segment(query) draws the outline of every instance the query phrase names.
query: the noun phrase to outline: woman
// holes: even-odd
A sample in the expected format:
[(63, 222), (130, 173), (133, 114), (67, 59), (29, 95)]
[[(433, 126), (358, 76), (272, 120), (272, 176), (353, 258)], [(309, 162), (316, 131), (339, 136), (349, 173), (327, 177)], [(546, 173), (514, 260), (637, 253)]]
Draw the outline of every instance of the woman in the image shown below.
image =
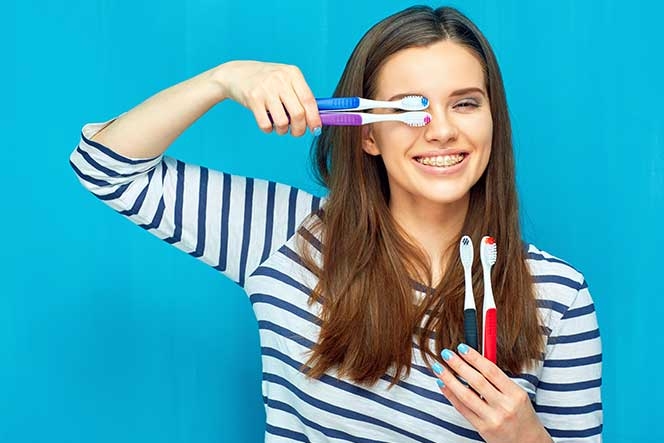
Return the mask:
[[(263, 369), (263, 391), (267, 416), (266, 441), (487, 441), (491, 442), (600, 441), (602, 428), (601, 383), (601, 346), (593, 303), (583, 276), (567, 264), (521, 241), (509, 118), (500, 71), (488, 42), (468, 19), (452, 8), (413, 7), (387, 18), (368, 31), (352, 53), (334, 96), (360, 96), (384, 100), (406, 95), (423, 95), (429, 99), (430, 124), (413, 128), (397, 121), (358, 127), (324, 127), (323, 131), (313, 95), (297, 67), (276, 64), (242, 61), (228, 62), (165, 90), (111, 122), (86, 125), (71, 162), (82, 183), (107, 204), (152, 233), (214, 267), (246, 289), (259, 322)], [(313, 154), (319, 178), (330, 191), (325, 200), (285, 185), (208, 170), (162, 155), (175, 138), (215, 104), (229, 98), (251, 109), (261, 130), (302, 136), (308, 128), (318, 135)], [(486, 233), (495, 237), (500, 248), (493, 275), (499, 318), (498, 362), (496, 366), (463, 343), (463, 272), (456, 245), (465, 233), (477, 243)], [(474, 264), (474, 294), (483, 294), (477, 259)]]

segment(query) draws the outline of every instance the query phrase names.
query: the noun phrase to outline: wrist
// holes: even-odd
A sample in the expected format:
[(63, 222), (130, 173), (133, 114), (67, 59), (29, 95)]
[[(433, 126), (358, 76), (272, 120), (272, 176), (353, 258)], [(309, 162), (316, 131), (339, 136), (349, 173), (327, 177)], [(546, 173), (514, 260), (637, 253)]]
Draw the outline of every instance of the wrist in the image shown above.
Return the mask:
[(543, 426), (540, 426), (540, 427), (537, 433), (533, 437), (530, 441), (533, 443), (553, 443), (552, 439), (546, 430)]
[(219, 65), (213, 68), (207, 72), (208, 76), (207, 78), (211, 83), (216, 90), (218, 94), (218, 101), (222, 101), (230, 97), (228, 86), (227, 82), (228, 76), (227, 72), (229, 68), (233, 63), (233, 61), (229, 61)]

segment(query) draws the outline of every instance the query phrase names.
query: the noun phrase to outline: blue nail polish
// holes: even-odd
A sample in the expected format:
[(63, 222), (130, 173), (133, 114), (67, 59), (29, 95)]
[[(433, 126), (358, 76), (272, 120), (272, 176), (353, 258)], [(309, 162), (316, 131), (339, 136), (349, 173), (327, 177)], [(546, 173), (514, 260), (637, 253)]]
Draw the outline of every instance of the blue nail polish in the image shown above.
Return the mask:
[(320, 127), (316, 127), (315, 129), (314, 127), (313, 134), (315, 136), (319, 136), (321, 134), (322, 130)]
[(457, 348), (460, 353), (464, 355), (465, 355), (469, 352), (469, 348), (466, 344), (460, 343)]
[(443, 367), (437, 362), (435, 362), (432, 366), (432, 368), (435, 374), (440, 375), (443, 371)]
[(441, 381), (443, 380), (437, 379), (436, 382), (439, 387), (440, 388), (444, 388), (445, 384)]
[(442, 358), (446, 361), (448, 361), (452, 358), (453, 354), (452, 352), (447, 349), (444, 349), (441, 353)]

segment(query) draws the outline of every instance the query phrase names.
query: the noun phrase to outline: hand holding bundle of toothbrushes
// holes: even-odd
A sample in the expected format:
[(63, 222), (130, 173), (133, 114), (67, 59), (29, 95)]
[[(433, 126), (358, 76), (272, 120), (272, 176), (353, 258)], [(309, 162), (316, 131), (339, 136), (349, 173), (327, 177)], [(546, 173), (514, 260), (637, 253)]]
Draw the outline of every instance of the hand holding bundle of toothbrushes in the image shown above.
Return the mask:
[(494, 238), (486, 236), (482, 238), (480, 246), (480, 257), (483, 271), (484, 295), (482, 314), (482, 355), (479, 351), (475, 303), (472, 286), (472, 264), (475, 257), (471, 237), (463, 236), (460, 242), (460, 251), (461, 261), (464, 268), (465, 291), (464, 312), (464, 333), (466, 343), (458, 344), (457, 353), (445, 348), (441, 354), (447, 368), (436, 362), (431, 367), (438, 378), (437, 382), (440, 389), (450, 402), (479, 432), (486, 441), (516, 442), (531, 441), (552, 441), (541, 424), (525, 391), (515, 383), (496, 365), (497, 357), (497, 323), (496, 308), (491, 283), (491, 269), (497, 258), (497, 246)]
[[(232, 61), (224, 64), (213, 72), (215, 83), (221, 86), (222, 99), (230, 98), (251, 110), (259, 127), (268, 134), (274, 130), (281, 135), (289, 132), (295, 136), (302, 136), (308, 127), (315, 135), (319, 134), (322, 125), (347, 126), (355, 126), (386, 121), (398, 121), (414, 127), (424, 126), (430, 122), (432, 116), (423, 110), (428, 108), (429, 102), (425, 97), (413, 96), (391, 101), (379, 101), (355, 97), (315, 98), (302, 73), (297, 67), (283, 64), (252, 61)], [(388, 109), (406, 111), (402, 112), (378, 113), (364, 112), (372, 109)]]

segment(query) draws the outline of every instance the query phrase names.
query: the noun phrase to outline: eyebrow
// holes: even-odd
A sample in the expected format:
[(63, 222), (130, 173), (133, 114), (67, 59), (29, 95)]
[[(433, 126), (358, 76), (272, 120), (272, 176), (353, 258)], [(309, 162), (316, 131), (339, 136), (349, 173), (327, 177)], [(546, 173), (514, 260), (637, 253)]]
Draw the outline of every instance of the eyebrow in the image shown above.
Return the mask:
[(451, 96), (455, 96), (464, 95), (473, 92), (477, 92), (483, 95), (484, 96), (486, 96), (486, 92), (482, 88), (474, 87), (468, 87), (470, 88), (465, 88), (458, 90), (454, 91), (451, 95)]
[[(450, 96), (454, 97), (474, 92), (479, 93), (486, 97), (487, 95), (484, 89), (476, 87), (469, 87), (453, 91)], [(407, 96), (426, 96), (419, 92), (407, 92), (403, 93), (397, 94), (386, 100), (390, 101), (397, 100), (403, 98)]]

